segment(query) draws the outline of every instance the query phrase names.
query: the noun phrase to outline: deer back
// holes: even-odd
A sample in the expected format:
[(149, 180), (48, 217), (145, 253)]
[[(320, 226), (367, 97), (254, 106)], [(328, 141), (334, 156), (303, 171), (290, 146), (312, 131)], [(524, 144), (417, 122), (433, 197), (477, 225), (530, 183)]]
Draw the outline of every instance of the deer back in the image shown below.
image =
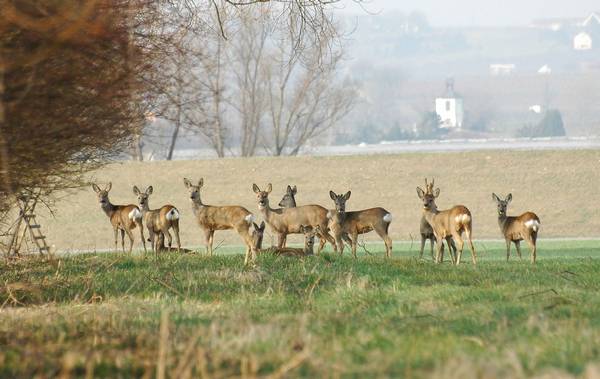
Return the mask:
[(204, 205), (196, 209), (195, 214), (197, 220), (200, 225), (216, 230), (230, 229), (239, 227), (250, 226), (254, 219), (253, 214), (243, 207), (239, 206), (216, 206)]
[(334, 218), (338, 224), (341, 222), (341, 228), (344, 233), (351, 233), (356, 232), (359, 234), (366, 233), (379, 227), (381, 227), (385, 224), (391, 222), (390, 213), (383, 208), (379, 207), (356, 211), (345, 211), (343, 217)]
[(301, 226), (305, 225), (326, 227), (327, 223), (327, 211), (324, 207), (317, 205), (307, 205), (299, 207), (271, 210), (268, 212), (266, 217), (267, 221), (274, 230), (278, 232), (297, 233), (301, 233)]

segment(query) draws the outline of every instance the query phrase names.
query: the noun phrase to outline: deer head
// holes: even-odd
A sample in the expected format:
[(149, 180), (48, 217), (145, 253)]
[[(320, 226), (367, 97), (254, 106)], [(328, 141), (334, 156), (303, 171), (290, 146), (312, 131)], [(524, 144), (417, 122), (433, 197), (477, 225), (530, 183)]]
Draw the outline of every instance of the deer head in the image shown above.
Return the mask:
[(279, 203), (278, 206), (285, 208), (289, 208), (296, 207), (296, 205), (295, 196), (297, 192), (297, 189), (295, 185), (292, 187), (288, 185), (285, 193), (282, 199)]
[(305, 253), (309, 255), (314, 255), (314, 246), (315, 236), (321, 231), (319, 226), (314, 227), (301, 225), (300, 229), (304, 236), (305, 243), (304, 247), (305, 249)]
[(103, 208), (109, 204), (109, 200), (108, 195), (112, 187), (112, 182), (109, 182), (105, 189), (103, 190), (97, 185), (93, 182), (92, 187), (93, 189), (97, 195), (100, 204)]
[(258, 204), (260, 209), (268, 208), (269, 204), (269, 202), (268, 197), (272, 190), (272, 185), (270, 182), (267, 186), (266, 191), (261, 191), (259, 187), (255, 184), (253, 184), (253, 190), (255, 194), (256, 192)]
[(334, 192), (330, 190), (330, 198), (334, 201), (336, 210), (336, 212), (340, 213), (344, 213), (345, 211), (345, 207), (346, 201), (350, 198), (351, 194), (351, 191), (349, 191), (345, 194), (341, 195), (343, 194), (338, 195)]
[(149, 195), (153, 194), (153, 188), (154, 187), (150, 186), (144, 191), (146, 192), (141, 192), (137, 186), (133, 186), (133, 194), (137, 196), (138, 204), (143, 208), (149, 207), (148, 206), (148, 201)]
[(431, 183), (427, 183), (427, 179), (425, 179), (426, 189), (425, 191), (419, 187), (416, 188), (418, 196), (423, 202), (423, 206), (425, 210), (436, 210), (435, 200), (440, 194), (440, 188), (433, 190), (434, 184), (434, 178)]
[(203, 178), (200, 178), (200, 179), (197, 185), (192, 184), (192, 183), (189, 179), (185, 178), (184, 179), (184, 184), (187, 189), (188, 189), (190, 196), (190, 200), (194, 203), (196, 203), (201, 204), (200, 191), (200, 190), (203, 186)]
[(253, 223), (254, 231), (253, 229), (252, 235), (252, 239), (255, 249), (261, 249), (262, 247), (263, 235), (264, 237), (265, 226), (266, 226), (264, 221), (262, 221), (260, 225)]
[(512, 194), (508, 194), (505, 200), (501, 200), (495, 193), (492, 193), (492, 199), (497, 203), (497, 207), (499, 216), (506, 216), (508, 204), (512, 201)]

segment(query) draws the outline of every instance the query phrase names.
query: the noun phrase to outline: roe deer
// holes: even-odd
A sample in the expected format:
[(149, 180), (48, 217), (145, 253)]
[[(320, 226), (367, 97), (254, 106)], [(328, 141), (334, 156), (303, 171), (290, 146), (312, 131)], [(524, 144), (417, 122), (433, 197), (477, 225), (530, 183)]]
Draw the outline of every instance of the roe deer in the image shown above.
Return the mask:
[(335, 211), (328, 212), (329, 222), (329, 227), (334, 235), (341, 256), (344, 247), (343, 243), (344, 235), (349, 235), (351, 243), (352, 253), (355, 259), (357, 257), (356, 250), (359, 234), (363, 234), (375, 230), (378, 235), (383, 239), (386, 247), (386, 258), (390, 258), (392, 254), (392, 241), (388, 234), (389, 226), (392, 220), (392, 214), (383, 208), (373, 208), (357, 211), (346, 212), (345, 207), (346, 201), (350, 198), (351, 190), (343, 195), (338, 195), (334, 192), (330, 190), (330, 196), (335, 204)]
[(337, 248), (334, 239), (328, 232), (328, 228), (327, 209), (318, 205), (308, 205), (290, 208), (282, 208), (274, 209), (269, 206), (269, 201), (268, 197), (273, 188), (270, 182), (267, 187), (266, 191), (261, 191), (257, 185), (253, 183), (253, 191), (257, 194), (258, 206), (266, 222), (278, 236), (278, 247), (285, 247), (287, 235), (302, 233), (301, 228), (302, 225), (309, 226), (315, 228), (319, 225), (318, 235), (321, 241), (317, 254), (321, 251), (326, 240), (330, 242), (337, 252)]
[(262, 250), (262, 243), (265, 227), (264, 220), (260, 225), (260, 226), (254, 223), (254, 230), (252, 235), (255, 248), (259, 254), (268, 254), (284, 256), (294, 256), (298, 257), (314, 255), (314, 241), (315, 237), (320, 230), (318, 226), (314, 228), (302, 225), (301, 230), (304, 235), (304, 248), (293, 248), (285, 247), (281, 248), (273, 246)]
[(131, 253), (134, 239), (132, 230), (138, 227), (140, 231), (140, 235), (144, 250), (147, 253), (142, 223), (142, 213), (138, 207), (132, 204), (126, 205), (115, 205), (110, 202), (108, 195), (112, 187), (112, 183), (110, 181), (104, 190), (100, 189), (98, 185), (92, 184), (93, 189), (97, 195), (101, 208), (108, 217), (114, 230), (115, 250), (117, 250), (118, 233), (121, 232), (121, 239), (123, 252), (125, 252), (124, 241), (125, 232), (130, 240), (130, 244), (129, 253)]
[[(420, 221), (420, 232), (421, 238), (420, 257), (422, 260), (425, 244), (428, 239), (430, 242), (430, 249), (432, 260), (435, 260), (434, 253), (435, 236), (432, 228), (427, 221), (423, 215)], [(425, 179), (425, 193), (433, 194), (434, 188), (434, 182), (428, 183), (427, 179)], [(450, 237), (446, 239), (448, 245), (451, 250), (450, 252), (451, 256), (456, 253), (456, 247), (453, 240)], [(444, 246), (442, 246), (442, 258), (443, 256), (443, 252)]]
[(209, 255), (212, 256), (212, 249), (214, 233), (217, 230), (223, 230), (234, 229), (242, 238), (246, 245), (245, 264), (249, 263), (250, 254), (252, 255), (251, 259), (254, 260), (255, 256), (255, 251), (249, 229), (254, 220), (254, 215), (242, 206), (212, 206), (204, 204), (201, 200), (200, 194), (200, 190), (203, 186), (203, 179), (201, 178), (197, 185), (193, 185), (189, 179), (184, 178), (184, 183), (190, 194), (193, 212), (200, 227), (205, 232), (206, 244), (206, 248)]
[(297, 194), (297, 189), (295, 185), (292, 188), (289, 184), (286, 189), (286, 192), (281, 200), (278, 205), (279, 206), (283, 208), (293, 208), (297, 206), (296, 203), (295, 198), (296, 192)]
[(149, 207), (149, 197), (153, 192), (153, 188), (151, 185), (142, 193), (137, 186), (133, 186), (133, 192), (137, 197), (139, 206), (143, 216), (143, 221), (148, 229), (149, 239), (153, 249), (157, 255), (159, 250), (158, 246), (159, 234), (166, 236), (168, 241), (168, 250), (171, 251), (172, 245), (172, 238), (169, 229), (173, 229), (177, 245), (177, 251), (180, 252), (181, 248), (179, 233), (179, 212), (173, 205), (165, 205), (158, 209), (151, 210)]
[(464, 205), (458, 205), (443, 211), (439, 211), (435, 202), (435, 198), (439, 197), (440, 189), (438, 188), (430, 194), (417, 187), (417, 193), (419, 197), (423, 202), (423, 214), (426, 220), (431, 226), (435, 235), (437, 245), (436, 262), (441, 263), (443, 259), (443, 240), (451, 237), (457, 245), (457, 256), (453, 256), (451, 247), (449, 248), (453, 263), (459, 266), (461, 259), (464, 244), (462, 237), (463, 232), (465, 233), (471, 250), (473, 264), (476, 264), (476, 253), (471, 239), (472, 231), (472, 217), (470, 212)]
[(520, 243), (523, 239), (529, 244), (532, 264), (536, 262), (537, 249), (536, 245), (537, 237), (541, 224), (540, 220), (536, 214), (532, 212), (526, 212), (519, 216), (507, 216), (507, 209), (508, 205), (512, 200), (512, 194), (508, 194), (505, 200), (501, 200), (494, 192), (492, 195), (493, 200), (496, 201), (498, 209), (498, 223), (502, 232), (506, 242), (507, 254), (506, 259), (509, 260), (510, 255), (511, 241), (515, 244), (519, 258), (521, 258)]

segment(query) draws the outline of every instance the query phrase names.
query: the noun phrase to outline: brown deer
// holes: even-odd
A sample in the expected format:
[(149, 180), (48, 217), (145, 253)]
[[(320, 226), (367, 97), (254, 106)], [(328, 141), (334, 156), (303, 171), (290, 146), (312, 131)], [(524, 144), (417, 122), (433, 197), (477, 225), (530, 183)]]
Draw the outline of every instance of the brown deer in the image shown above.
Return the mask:
[(159, 250), (159, 242), (158, 235), (162, 233), (168, 239), (168, 250), (170, 253), (172, 246), (172, 238), (169, 229), (173, 229), (177, 245), (177, 251), (180, 252), (181, 248), (179, 233), (179, 212), (173, 205), (165, 205), (158, 209), (151, 210), (149, 207), (149, 197), (153, 192), (153, 188), (151, 185), (142, 193), (137, 186), (133, 186), (133, 192), (137, 197), (139, 206), (143, 216), (143, 220), (148, 230), (149, 236), (149, 240), (155, 253), (158, 254)]
[(125, 252), (124, 241), (125, 234), (127, 234), (130, 240), (129, 254), (131, 253), (134, 239), (132, 230), (138, 227), (140, 231), (140, 235), (145, 254), (147, 252), (144, 238), (142, 222), (142, 213), (138, 207), (132, 204), (126, 205), (115, 205), (110, 202), (108, 195), (112, 187), (112, 183), (110, 181), (103, 191), (97, 184), (92, 184), (93, 189), (97, 195), (101, 208), (108, 217), (114, 230), (115, 250), (117, 250), (117, 245), (119, 230), (121, 233), (121, 239), (123, 252)]
[(282, 199), (279, 203), (278, 206), (284, 208), (293, 208), (297, 206), (296, 203), (295, 198), (296, 192), (297, 194), (297, 189), (295, 185), (293, 187), (289, 185), (288, 185), (286, 189), (286, 193), (284, 195)]
[[(435, 260), (434, 253), (435, 236), (432, 228), (427, 221), (424, 216), (422, 216), (420, 222), (421, 247), (420, 248), (420, 257), (422, 260), (425, 244), (428, 239), (430, 242), (430, 249), (432, 260)], [(427, 179), (425, 179), (425, 193), (433, 195), (434, 187), (434, 182), (428, 183)], [(450, 253), (451, 255), (455, 255), (456, 249), (454, 242), (450, 236), (446, 240), (449, 247), (452, 249)], [(443, 252), (444, 246), (442, 246), (442, 258), (443, 256)]]
[(254, 223), (254, 230), (252, 234), (255, 249), (260, 254), (269, 254), (281, 256), (296, 257), (310, 256), (314, 254), (314, 241), (315, 237), (320, 231), (319, 227), (314, 228), (302, 225), (301, 230), (304, 235), (304, 248), (293, 248), (285, 247), (281, 248), (274, 246), (264, 249), (262, 249), (262, 243), (265, 227), (264, 220), (260, 225), (260, 226)]
[(234, 229), (242, 238), (246, 246), (245, 264), (248, 264), (250, 255), (253, 261), (255, 257), (255, 251), (249, 229), (254, 220), (254, 215), (242, 206), (213, 206), (204, 204), (201, 200), (200, 194), (200, 190), (203, 186), (203, 179), (201, 178), (196, 186), (188, 179), (184, 177), (184, 183), (190, 194), (193, 212), (200, 227), (205, 232), (206, 244), (206, 248), (209, 255), (212, 256), (212, 249), (214, 233), (217, 230), (223, 230)]
[(278, 236), (278, 247), (285, 247), (287, 234), (298, 234), (302, 232), (300, 227), (303, 225), (315, 228), (319, 225), (318, 235), (321, 241), (317, 253), (321, 252), (326, 240), (330, 242), (336, 252), (337, 249), (334, 238), (328, 233), (328, 228), (327, 209), (318, 205), (308, 205), (290, 208), (282, 208), (274, 209), (269, 206), (269, 201), (268, 197), (272, 190), (272, 186), (270, 182), (267, 187), (266, 191), (262, 191), (256, 184), (253, 184), (253, 190), (257, 196), (258, 206), (266, 222)]
[(453, 264), (460, 265), (464, 242), (461, 235), (465, 233), (470, 246), (473, 264), (476, 264), (476, 253), (471, 239), (472, 233), (472, 217), (470, 211), (464, 205), (458, 205), (443, 211), (439, 211), (435, 202), (440, 193), (440, 188), (436, 188), (430, 195), (417, 186), (417, 193), (419, 197), (423, 202), (423, 214), (426, 220), (432, 227), (437, 242), (436, 262), (441, 263), (443, 259), (443, 240), (451, 237), (457, 245), (457, 255), (453, 256), (451, 247), (449, 248)]
[(357, 211), (353, 211), (347, 212), (345, 208), (346, 203), (351, 195), (351, 191), (338, 195), (334, 192), (330, 190), (330, 196), (335, 205), (335, 211), (328, 212), (329, 221), (329, 225), (338, 246), (340, 255), (343, 254), (343, 246), (344, 235), (348, 235), (350, 239), (353, 257), (357, 257), (356, 251), (358, 240), (358, 235), (366, 233), (375, 230), (378, 235), (383, 239), (386, 247), (386, 258), (390, 258), (392, 254), (392, 241), (388, 234), (389, 226), (392, 220), (392, 214), (383, 208), (373, 208)]
[(506, 242), (507, 253), (506, 258), (508, 262), (510, 255), (511, 241), (515, 244), (519, 258), (521, 258), (520, 241), (525, 240), (530, 247), (531, 261), (534, 264), (536, 260), (537, 247), (536, 245), (538, 233), (541, 226), (540, 220), (536, 214), (532, 212), (526, 212), (518, 216), (507, 216), (507, 209), (508, 205), (512, 200), (512, 194), (508, 194), (505, 200), (501, 200), (494, 192), (492, 195), (493, 200), (496, 201), (498, 210), (498, 223)]

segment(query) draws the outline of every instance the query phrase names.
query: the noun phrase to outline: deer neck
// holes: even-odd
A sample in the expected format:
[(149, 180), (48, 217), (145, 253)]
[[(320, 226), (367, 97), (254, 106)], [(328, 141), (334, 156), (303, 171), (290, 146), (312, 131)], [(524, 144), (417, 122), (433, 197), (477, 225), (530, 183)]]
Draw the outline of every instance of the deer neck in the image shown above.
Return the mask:
[(423, 215), (427, 222), (431, 225), (433, 225), (433, 219), (439, 212), (437, 208), (435, 206), (430, 209), (425, 208), (424, 210), (423, 208)]
[(147, 201), (146, 201), (143, 206), (139, 206), (140, 209), (143, 215), (150, 211), (149, 205)]
[(101, 208), (108, 217), (111, 218), (116, 211), (118, 207), (110, 202), (108, 200), (106, 204), (101, 206)]
[(504, 214), (499, 214), (498, 217), (498, 223), (501, 229), (505, 229), (503, 228), (505, 227), (508, 217), (506, 213)]
[(197, 215), (202, 212), (206, 205), (204, 205), (200, 199), (197, 201), (193, 200), (192, 203), (192, 208), (194, 215)]

